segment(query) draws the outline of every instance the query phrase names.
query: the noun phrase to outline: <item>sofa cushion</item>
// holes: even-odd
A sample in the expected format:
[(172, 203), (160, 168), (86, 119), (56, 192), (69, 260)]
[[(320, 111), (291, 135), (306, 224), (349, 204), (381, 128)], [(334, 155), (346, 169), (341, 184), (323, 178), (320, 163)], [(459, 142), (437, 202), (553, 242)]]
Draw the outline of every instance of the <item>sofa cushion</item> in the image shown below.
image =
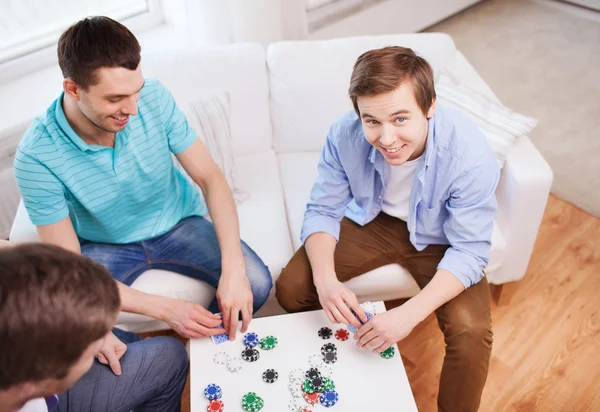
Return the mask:
[[(288, 219), (294, 250), (298, 249), (301, 245), (300, 236), (305, 208), (310, 196), (310, 191), (317, 176), (317, 165), (320, 153), (314, 152), (308, 153), (285, 153), (278, 156)], [(418, 287), (408, 272), (399, 265), (388, 265), (369, 272), (363, 276), (350, 280), (348, 284), (362, 300), (381, 299), (396, 299), (411, 296), (418, 291)], [(490, 253), (490, 260), (485, 273), (490, 273), (499, 268), (503, 260), (506, 243), (498, 226), (495, 222), (492, 237), (492, 247)]]
[(267, 60), (269, 72), (271, 115), (273, 124), (274, 147), (277, 153), (289, 152), (320, 151), (324, 142), (324, 138), (332, 121), (346, 111), (353, 109), (347, 93), (353, 66), (358, 56), (368, 50), (391, 45), (398, 45), (412, 48), (429, 61), (436, 73), (453, 67), (456, 51), (453, 40), (445, 34), (431, 33), (348, 38), (322, 41), (290, 42), (271, 43), (267, 52)]
[(145, 55), (141, 61), (144, 76), (154, 77), (158, 79), (170, 90), (181, 109), (186, 111), (188, 104), (204, 97), (226, 92), (230, 96), (231, 110), (231, 128), (234, 156), (240, 156), (263, 152), (271, 148), (271, 128), (268, 98), (269, 94), (267, 70), (265, 64), (265, 49), (257, 44), (236, 44), (232, 45), (205, 48), (186, 51), (173, 51)]

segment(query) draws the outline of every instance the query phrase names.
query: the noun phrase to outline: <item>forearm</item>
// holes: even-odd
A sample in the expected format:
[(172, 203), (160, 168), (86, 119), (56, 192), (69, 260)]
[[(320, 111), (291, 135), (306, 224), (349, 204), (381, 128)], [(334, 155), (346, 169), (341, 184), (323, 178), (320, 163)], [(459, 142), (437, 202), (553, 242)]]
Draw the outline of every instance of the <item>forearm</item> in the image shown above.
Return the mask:
[(438, 308), (458, 295), (466, 289), (458, 278), (448, 271), (444, 269), (439, 269), (427, 286), (419, 293), (408, 301), (405, 304), (410, 311), (416, 317), (417, 323), (422, 321), (430, 314)]
[(116, 281), (118, 286), (121, 302), (121, 311), (146, 315), (159, 320), (165, 320), (164, 307), (165, 307), (164, 302), (166, 298), (159, 296), (145, 293), (130, 287), (120, 282)]
[(323, 282), (337, 279), (335, 273), (334, 255), (336, 244), (336, 239), (327, 233), (323, 232), (317, 232), (309, 236), (305, 243), (305, 249), (312, 268), (313, 276), (313, 281), (316, 287)]
[(235, 272), (240, 271), (244, 271), (244, 262), (242, 253), (238, 217), (235, 202), (231, 191), (224, 176), (220, 173), (214, 176), (206, 186), (204, 192), (209, 212), (215, 228), (221, 250), (223, 273), (229, 273), (228, 268)]

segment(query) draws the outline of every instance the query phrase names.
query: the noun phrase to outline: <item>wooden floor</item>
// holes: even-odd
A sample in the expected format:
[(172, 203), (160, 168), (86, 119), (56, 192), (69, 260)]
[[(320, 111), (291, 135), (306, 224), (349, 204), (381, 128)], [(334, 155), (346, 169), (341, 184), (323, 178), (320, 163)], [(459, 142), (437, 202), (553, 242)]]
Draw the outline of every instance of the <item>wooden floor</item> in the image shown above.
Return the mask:
[[(494, 344), (488, 380), (483, 395), (480, 411), (566, 412), (600, 411), (600, 220), (555, 197), (550, 197), (528, 272), (522, 281), (504, 285), (499, 305), (493, 307)], [(399, 344), (419, 412), (436, 411), (437, 386), (444, 353), (444, 343), (434, 317), (430, 316), (414, 330), (412, 334)], [(183, 396), (182, 411), (190, 411), (189, 381)], [(393, 307), (400, 302), (389, 302), (388, 307)]]

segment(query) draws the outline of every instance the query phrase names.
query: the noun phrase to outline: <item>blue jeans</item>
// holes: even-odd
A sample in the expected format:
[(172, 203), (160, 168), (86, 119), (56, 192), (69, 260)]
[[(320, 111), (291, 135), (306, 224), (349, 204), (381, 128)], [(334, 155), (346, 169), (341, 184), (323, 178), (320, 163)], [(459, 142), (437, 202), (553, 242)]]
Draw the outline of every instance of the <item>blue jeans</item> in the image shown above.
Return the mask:
[(52, 412), (175, 412), (180, 412), (182, 394), (187, 377), (188, 367), (188, 358), (184, 345), (173, 337), (159, 337), (143, 340), (134, 333), (114, 330), (115, 335), (127, 344), (127, 351), (120, 360), (122, 371), (121, 377), (114, 375), (109, 366), (101, 364), (95, 359), (91, 368), (74, 386), (59, 395), (59, 402)]
[[(129, 286), (144, 272), (149, 269), (163, 269), (201, 280), (217, 289), (221, 271), (221, 251), (213, 224), (201, 217), (193, 216), (182, 220), (168, 232), (160, 236), (145, 241), (119, 245), (93, 243), (84, 241), (81, 245), (82, 254), (107, 267), (115, 279)], [(268, 268), (251, 248), (243, 241), (241, 246), (246, 268), (246, 273), (250, 282), (253, 295), (254, 312), (266, 302), (272, 287), (272, 279)], [(218, 302), (215, 298), (208, 308), (213, 313), (219, 312)]]

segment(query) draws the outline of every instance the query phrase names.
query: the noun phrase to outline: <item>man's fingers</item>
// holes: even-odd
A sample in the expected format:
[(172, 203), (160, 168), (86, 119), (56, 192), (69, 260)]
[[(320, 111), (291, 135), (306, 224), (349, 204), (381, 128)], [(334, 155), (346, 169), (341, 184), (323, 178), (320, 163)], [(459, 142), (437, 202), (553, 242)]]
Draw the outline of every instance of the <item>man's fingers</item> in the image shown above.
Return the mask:
[(242, 330), (241, 328), (242, 333), (246, 333), (247, 330), (249, 326), (251, 319), (252, 319), (251, 310), (246, 306), (242, 311)]
[(346, 301), (352, 310), (355, 312), (359, 319), (362, 323), (367, 323), (368, 319), (364, 311), (360, 305), (354, 293), (349, 290), (346, 297)]
[(102, 353), (98, 353), (97, 358), (100, 363), (106, 365), (108, 364), (108, 362), (106, 358)]
[(342, 314), (351, 324), (357, 328), (360, 328), (362, 325), (354, 314), (353, 315), (350, 309), (346, 304), (343, 304), (339, 306), (339, 307)]
[(347, 324), (349, 323), (341, 313), (337, 306), (332, 306), (331, 308), (331, 312), (336, 321), (336, 323), (340, 323)]
[(240, 311), (240, 309), (239, 308), (235, 308), (231, 310), (230, 315), (230, 322), (229, 327), (225, 329), (228, 330), (228, 335), (230, 336), (230, 340), (234, 340), (236, 337), (237, 328)]
[(357, 345), (363, 347), (373, 339), (377, 337), (378, 335), (375, 330), (372, 329), (362, 335), (357, 341)]
[(331, 323), (336, 323), (336, 322), (331, 312), (328, 308), (324, 307), (324, 310), (328, 318)]
[(111, 369), (115, 375), (120, 376), (121, 374), (121, 366), (119, 360), (116, 355), (112, 352), (108, 351), (105, 355), (109, 365)]
[(362, 326), (361, 326), (355, 334), (354, 337), (355, 340), (359, 340), (360, 339), (367, 333), (373, 329), (373, 326), (371, 322), (369, 322)]

